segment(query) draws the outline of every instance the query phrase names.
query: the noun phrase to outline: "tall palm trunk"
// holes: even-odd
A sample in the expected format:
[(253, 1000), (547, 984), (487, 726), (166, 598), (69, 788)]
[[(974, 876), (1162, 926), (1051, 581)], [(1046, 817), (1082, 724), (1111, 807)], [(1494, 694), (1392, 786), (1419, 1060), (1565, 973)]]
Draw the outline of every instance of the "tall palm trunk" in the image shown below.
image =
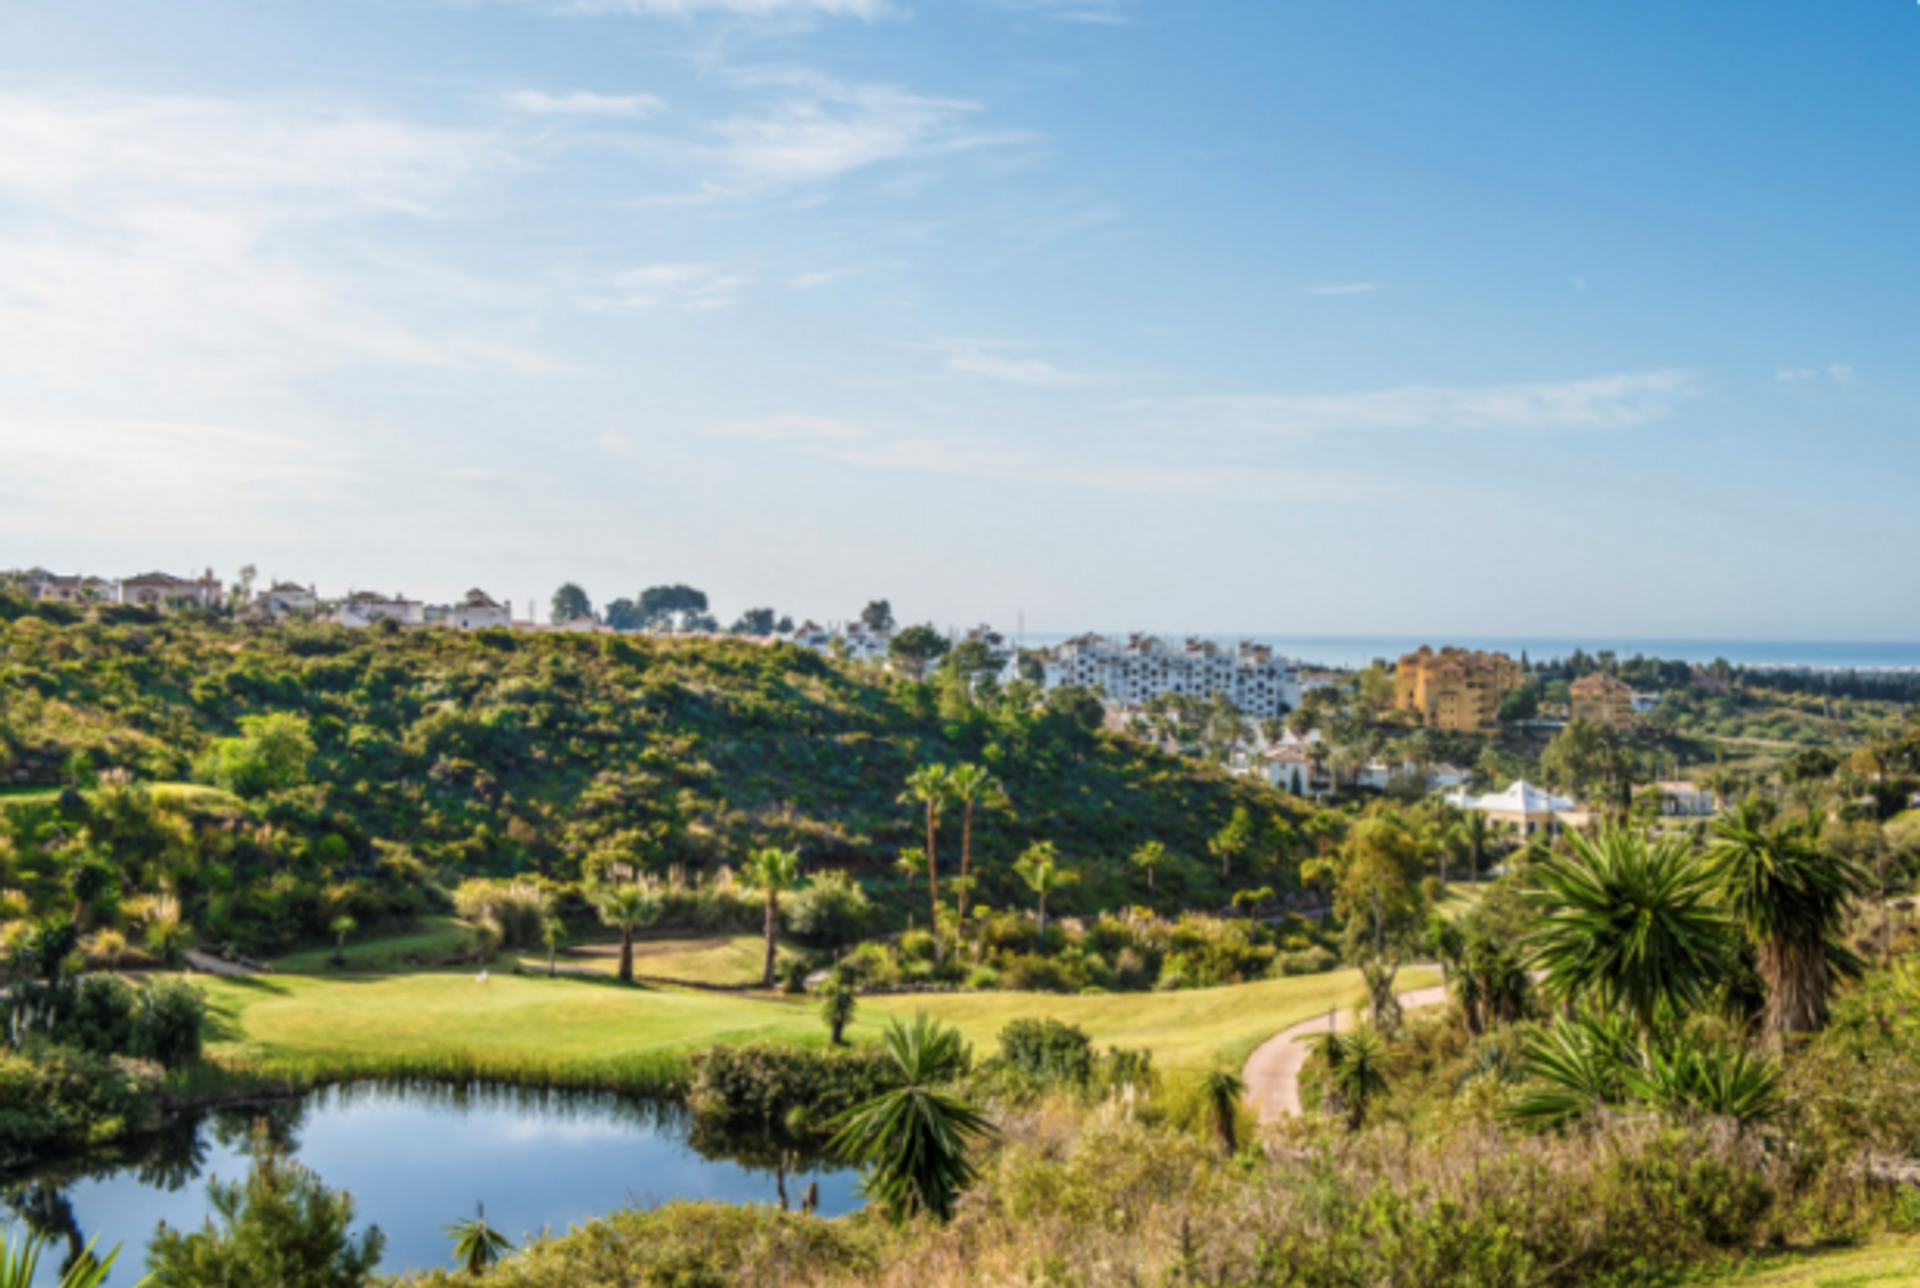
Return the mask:
[(964, 803), (961, 867), (958, 892), (956, 900), (957, 912), (957, 937), (964, 942), (966, 912), (966, 902), (969, 896), (970, 844), (973, 802), (970, 796)]
[(1045, 893), (1040, 893), (1038, 901), (1038, 949), (1043, 955), (1046, 947), (1047, 903), (1047, 897)]
[(927, 857), (932, 917), (929, 927), (933, 937), (934, 962), (936, 969), (944, 963), (939, 923), (940, 903), (937, 881), (936, 830), (936, 806), (930, 801), (927, 806)]
[(633, 973), (633, 947), (634, 931), (632, 926), (621, 926), (621, 949), (619, 963), (619, 978), (622, 983), (630, 985), (634, 982)]
[(776, 963), (778, 920), (778, 890), (770, 885), (766, 892), (766, 902), (764, 928), (765, 948), (762, 987), (770, 989), (774, 987), (776, 980)]
[(1829, 1018), (1827, 1000), (1829, 977), (1825, 947), (1818, 936), (1758, 944), (1758, 967), (1768, 989), (1764, 1023), (1775, 1042), (1790, 1034), (1817, 1032), (1825, 1027)]

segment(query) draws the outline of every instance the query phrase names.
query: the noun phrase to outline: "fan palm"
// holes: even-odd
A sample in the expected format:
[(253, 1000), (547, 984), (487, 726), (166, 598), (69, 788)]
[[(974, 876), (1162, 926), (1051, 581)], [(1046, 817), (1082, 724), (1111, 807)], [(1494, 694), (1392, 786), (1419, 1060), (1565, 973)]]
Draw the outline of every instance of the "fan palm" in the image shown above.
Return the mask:
[(343, 914), (333, 919), (328, 927), (336, 938), (336, 947), (332, 959), (334, 965), (345, 966), (344, 948), (347, 937), (358, 929), (358, 924), (352, 916)]
[(1048, 901), (1050, 896), (1080, 880), (1077, 872), (1059, 867), (1056, 848), (1052, 842), (1039, 842), (1030, 846), (1015, 863), (1014, 870), (1038, 899), (1038, 931), (1040, 947), (1044, 951)]
[(662, 910), (662, 901), (657, 893), (647, 885), (630, 884), (603, 888), (594, 897), (596, 911), (602, 923), (617, 930), (620, 936), (619, 980), (627, 984), (633, 983), (633, 944), (635, 932), (656, 920)]
[(1729, 925), (1715, 904), (1710, 882), (1685, 841), (1673, 838), (1652, 839), (1634, 830), (1606, 828), (1596, 836), (1570, 833), (1568, 854), (1551, 856), (1533, 865), (1534, 887), (1527, 896), (1542, 911), (1542, 920), (1527, 938), (1531, 968), (1544, 973), (1547, 992), (1567, 1002), (1587, 994), (1630, 1013), (1642, 1033), (1650, 1032), (1663, 1009), (1679, 1017), (1702, 1008), (1731, 962)]
[(542, 923), (542, 938), (549, 954), (548, 972), (551, 979), (556, 973), (558, 948), (569, 939), (566, 923), (557, 916), (547, 916)]
[(948, 776), (949, 798), (962, 808), (962, 844), (958, 906), (957, 933), (964, 936), (967, 893), (970, 889), (969, 878), (972, 823), (975, 805), (993, 800), (999, 794), (999, 784), (985, 768), (972, 764), (959, 764), (950, 770)]
[(858, 988), (843, 969), (834, 969), (820, 987), (822, 1017), (829, 1028), (832, 1046), (844, 1046), (844, 1030), (854, 1016), (858, 1003)]
[[(8, 1231), (0, 1228), (0, 1288), (36, 1288), (42, 1281), (37, 1278), (39, 1261), (45, 1242), (39, 1234), (12, 1239)], [(89, 1244), (56, 1281), (51, 1282), (48, 1288), (102, 1288), (118, 1256), (117, 1246), (103, 1258), (96, 1258)], [(134, 1288), (150, 1281), (142, 1279)]]
[(1833, 966), (1854, 964), (1840, 940), (1849, 905), (1869, 888), (1870, 877), (1854, 859), (1826, 850), (1819, 844), (1816, 821), (1769, 826), (1768, 810), (1757, 800), (1748, 799), (1712, 826), (1718, 839), (1708, 854), (1710, 869), (1727, 910), (1752, 942), (1766, 993), (1764, 1024), (1772, 1035), (1818, 1031), (1826, 1025)]
[(939, 932), (940, 906), (937, 876), (937, 831), (940, 812), (950, 798), (949, 773), (947, 767), (935, 764), (922, 766), (907, 778), (907, 789), (901, 798), (902, 802), (919, 804), (924, 806), (927, 832), (926, 859), (932, 909), (930, 922), (936, 968), (942, 963), (943, 955)]
[(1204, 1075), (1201, 1085), (1201, 1092), (1213, 1132), (1221, 1147), (1222, 1153), (1230, 1157), (1238, 1152), (1238, 1113), (1245, 1088), (1243, 1080), (1231, 1071), (1214, 1069)]
[(768, 847), (754, 852), (741, 871), (742, 880), (750, 887), (763, 891), (766, 898), (764, 924), (765, 947), (762, 987), (772, 989), (776, 979), (776, 961), (779, 920), (778, 900), (781, 893), (796, 886), (799, 880), (800, 859), (797, 851)]
[(444, 1227), (445, 1232), (453, 1239), (453, 1256), (459, 1267), (474, 1277), (478, 1277), (512, 1251), (513, 1246), (506, 1236), (486, 1223), (483, 1206), (478, 1206), (475, 1217)]
[(902, 1222), (923, 1211), (941, 1222), (950, 1219), (956, 1199), (977, 1174), (968, 1156), (969, 1142), (990, 1133), (992, 1127), (982, 1113), (935, 1088), (966, 1072), (971, 1056), (958, 1031), (919, 1013), (907, 1025), (893, 1020), (882, 1039), (897, 1086), (841, 1116), (831, 1146), (835, 1153), (867, 1168), (862, 1192), (879, 1201), (893, 1221)]

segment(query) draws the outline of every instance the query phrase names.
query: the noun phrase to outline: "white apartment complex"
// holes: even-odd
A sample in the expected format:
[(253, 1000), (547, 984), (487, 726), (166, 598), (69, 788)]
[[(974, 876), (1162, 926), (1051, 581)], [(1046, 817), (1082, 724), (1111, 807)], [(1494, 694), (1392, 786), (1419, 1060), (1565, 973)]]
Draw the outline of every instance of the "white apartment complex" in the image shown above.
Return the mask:
[(1302, 676), (1296, 663), (1265, 646), (1244, 641), (1232, 647), (1192, 638), (1177, 646), (1155, 637), (1136, 634), (1125, 639), (1087, 635), (1067, 641), (1052, 651), (1045, 664), (1045, 687), (1050, 691), (1067, 685), (1101, 689), (1109, 700), (1124, 707), (1139, 706), (1163, 694), (1205, 699), (1217, 693), (1226, 695), (1244, 715), (1256, 718), (1276, 717), (1300, 705)]

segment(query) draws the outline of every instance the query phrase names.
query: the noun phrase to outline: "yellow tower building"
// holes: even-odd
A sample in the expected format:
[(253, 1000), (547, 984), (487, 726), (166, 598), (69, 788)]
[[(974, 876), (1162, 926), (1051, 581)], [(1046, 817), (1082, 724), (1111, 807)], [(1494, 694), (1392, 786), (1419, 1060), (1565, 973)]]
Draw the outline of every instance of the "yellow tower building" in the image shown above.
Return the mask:
[(1496, 728), (1501, 699), (1524, 680), (1520, 665), (1504, 654), (1425, 646), (1401, 658), (1396, 673), (1395, 708), (1413, 714), (1421, 723), (1447, 732), (1482, 732)]

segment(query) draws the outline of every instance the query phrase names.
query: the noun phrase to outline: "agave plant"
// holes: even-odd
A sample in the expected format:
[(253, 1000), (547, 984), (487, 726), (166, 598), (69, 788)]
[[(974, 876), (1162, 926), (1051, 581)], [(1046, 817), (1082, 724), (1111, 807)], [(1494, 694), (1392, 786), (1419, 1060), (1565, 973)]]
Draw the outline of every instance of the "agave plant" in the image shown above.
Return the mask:
[(966, 1072), (971, 1053), (956, 1029), (939, 1024), (921, 1012), (909, 1023), (891, 1022), (882, 1039), (899, 1085), (841, 1116), (831, 1147), (836, 1154), (867, 1168), (862, 1193), (878, 1201), (894, 1221), (903, 1222), (922, 1212), (942, 1221), (950, 1219), (958, 1196), (977, 1175), (968, 1155), (970, 1143), (993, 1129), (982, 1113), (935, 1088)]
[(1776, 1118), (1782, 1111), (1780, 1093), (1782, 1074), (1778, 1064), (1739, 1045), (1684, 1038), (1649, 1049), (1643, 1067), (1626, 1071), (1625, 1083), (1632, 1095), (1670, 1116), (1685, 1117), (1700, 1115), (1730, 1119), (1743, 1130)]
[(1619, 1016), (1588, 1010), (1571, 1019), (1564, 1017), (1528, 1036), (1521, 1067), (1536, 1085), (1509, 1105), (1507, 1115), (1517, 1122), (1540, 1127), (1563, 1126), (1624, 1103), (1628, 1096), (1626, 1073), (1639, 1057), (1631, 1023)]

